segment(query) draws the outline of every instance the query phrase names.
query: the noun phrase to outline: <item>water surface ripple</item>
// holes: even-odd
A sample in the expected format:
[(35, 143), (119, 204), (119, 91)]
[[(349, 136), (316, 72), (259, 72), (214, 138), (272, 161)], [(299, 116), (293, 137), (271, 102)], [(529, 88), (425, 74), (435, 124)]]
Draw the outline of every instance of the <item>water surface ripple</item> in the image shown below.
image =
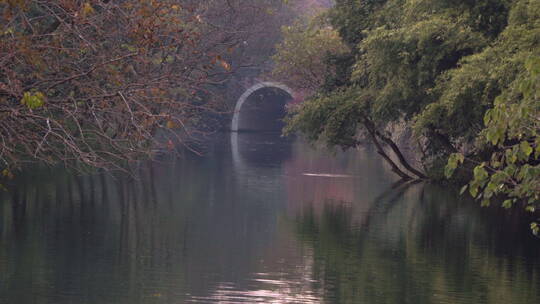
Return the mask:
[(226, 136), (203, 157), (188, 156), (175, 160), (166, 159), (141, 166), (136, 179), (98, 174), (78, 176), (61, 169), (37, 169), (17, 176), (15, 188), (0, 194), (0, 304), (39, 304), (226, 303), (408, 303), (415, 304), (432, 303), (517, 304), (540, 303), (540, 241), (529, 234), (527, 220), (517, 209), (507, 212), (498, 208), (481, 208), (474, 202), (459, 196), (454, 189), (428, 184), (401, 184), (371, 148), (364, 148), (347, 152), (316, 150), (300, 140), (286, 140), (270, 134), (235, 134), (231, 140)]

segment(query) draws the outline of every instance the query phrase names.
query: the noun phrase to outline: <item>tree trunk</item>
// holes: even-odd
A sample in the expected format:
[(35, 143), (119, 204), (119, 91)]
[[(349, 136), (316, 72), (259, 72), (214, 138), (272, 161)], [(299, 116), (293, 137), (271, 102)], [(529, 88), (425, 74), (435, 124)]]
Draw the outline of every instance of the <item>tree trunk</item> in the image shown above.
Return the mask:
[(392, 170), (396, 173), (401, 177), (405, 179), (412, 179), (412, 177), (399, 168), (396, 163), (392, 160), (384, 150), (378, 139), (379, 138), (387, 145), (391, 148), (392, 151), (396, 156), (399, 162), (406, 170), (415, 175), (417, 179), (428, 179), (423, 173), (411, 166), (404, 156), (395, 142), (391, 138), (384, 136), (381, 132), (377, 131), (374, 123), (365, 116), (363, 120), (364, 125), (368, 131), (373, 142), (376, 146), (379, 154), (392, 166)]
[(388, 145), (389, 145), (392, 150), (398, 158), (401, 164), (404, 167), (410, 172), (417, 176), (418, 178), (422, 179), (426, 179), (427, 177), (421, 172), (410, 165), (403, 155), (399, 149), (399, 148), (395, 142), (391, 139), (379, 133), (379, 137)]
[(364, 124), (371, 138), (377, 149), (378, 154), (379, 154), (389, 163), (392, 168), (392, 171), (398, 175), (404, 180), (408, 180), (413, 179), (409, 175), (402, 171), (399, 167), (387, 154), (377, 138), (376, 131), (371, 127), (370, 127), (368, 123), (364, 122)]

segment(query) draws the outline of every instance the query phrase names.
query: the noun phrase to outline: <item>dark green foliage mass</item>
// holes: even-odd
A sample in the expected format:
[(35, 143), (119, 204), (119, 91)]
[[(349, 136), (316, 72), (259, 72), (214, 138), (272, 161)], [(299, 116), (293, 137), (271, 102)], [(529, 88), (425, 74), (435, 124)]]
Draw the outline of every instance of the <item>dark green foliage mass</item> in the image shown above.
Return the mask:
[(323, 139), (330, 145), (349, 147), (357, 145), (360, 134), (367, 134), (373, 142), (393, 147), (387, 127), (400, 123), (413, 128), (415, 136), (421, 141), (424, 154), (424, 165), (429, 169), (451, 160), (445, 170), (448, 176), (458, 167), (462, 168), (460, 176), (473, 176), (469, 193), (487, 203), (493, 198), (510, 196), (512, 201), (504, 201), (507, 207), (518, 201), (527, 201), (527, 209), (533, 211), (540, 197), (540, 183), (538, 151), (540, 126), (538, 70), (540, 65), (540, 0), (364, 0), (337, 0), (335, 5), (327, 14), (331, 24), (351, 50), (348, 54), (340, 55), (341, 60), (328, 60), (341, 72), (339, 81), (331, 77), (316, 95), (293, 111), (289, 119), (288, 131), (299, 130), (313, 140)]

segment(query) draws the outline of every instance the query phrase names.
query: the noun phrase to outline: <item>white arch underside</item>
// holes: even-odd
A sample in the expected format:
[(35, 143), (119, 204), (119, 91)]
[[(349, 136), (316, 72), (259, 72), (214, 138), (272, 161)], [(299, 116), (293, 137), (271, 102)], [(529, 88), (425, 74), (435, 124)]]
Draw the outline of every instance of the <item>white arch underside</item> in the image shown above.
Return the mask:
[(231, 125), (231, 132), (237, 132), (239, 127), (240, 109), (241, 111), (242, 106), (249, 96), (256, 91), (263, 88), (270, 87), (278, 88), (286, 92), (293, 97), (293, 91), (288, 87), (282, 84), (274, 82), (261, 82), (251, 87), (244, 92), (238, 100), (235, 106), (234, 112)]

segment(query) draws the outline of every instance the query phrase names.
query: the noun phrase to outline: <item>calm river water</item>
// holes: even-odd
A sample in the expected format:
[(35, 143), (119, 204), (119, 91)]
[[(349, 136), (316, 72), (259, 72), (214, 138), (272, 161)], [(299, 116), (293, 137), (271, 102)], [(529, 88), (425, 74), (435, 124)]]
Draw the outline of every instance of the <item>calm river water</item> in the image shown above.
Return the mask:
[(315, 150), (300, 140), (287, 141), (271, 135), (239, 134), (231, 139), (224, 133), (220, 142), (210, 148), (205, 157), (190, 156), (174, 161), (166, 160), (140, 167), (138, 180), (100, 175), (79, 177), (60, 170), (37, 170), (17, 177), (17, 187), (0, 194), (0, 303), (4, 304), (207, 303), (454, 303), (540, 303), (540, 240), (530, 235), (527, 220), (516, 211), (505, 212), (499, 208), (479, 208), (476, 203), (460, 197), (455, 190), (428, 184), (398, 184), (395, 177), (376, 154), (368, 148), (344, 153)]

